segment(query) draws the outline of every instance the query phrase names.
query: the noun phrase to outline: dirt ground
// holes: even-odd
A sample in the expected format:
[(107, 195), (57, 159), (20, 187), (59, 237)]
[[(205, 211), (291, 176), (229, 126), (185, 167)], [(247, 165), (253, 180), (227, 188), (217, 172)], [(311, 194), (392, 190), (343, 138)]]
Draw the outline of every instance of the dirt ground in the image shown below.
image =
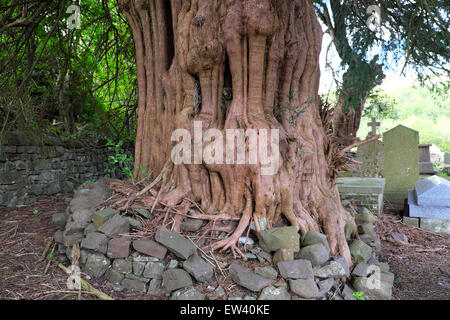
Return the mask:
[[(70, 195), (42, 200), (30, 206), (15, 208), (0, 209), (0, 299), (51, 299), (55, 300), (72, 299), (79, 299), (78, 291), (69, 290), (66, 285), (67, 275), (57, 267), (58, 262), (46, 260), (39, 262), (40, 257), (47, 242), (57, 229), (50, 222), (51, 215), (66, 210), (66, 200)], [(389, 263), (390, 269), (395, 275), (393, 294), (394, 300), (418, 299), (422, 300), (439, 299), (450, 300), (450, 235), (437, 234), (410, 227), (401, 223), (401, 218), (395, 210), (391, 209), (385, 211), (376, 224), (376, 230), (380, 237), (389, 239), (390, 233), (394, 231), (403, 233), (408, 237), (410, 245), (400, 244), (382, 240), (382, 249), (378, 256), (380, 261)], [(113, 286), (105, 280), (89, 280), (94, 287), (116, 299), (132, 299), (149, 300), (153, 298), (145, 294), (133, 292), (128, 290), (114, 291)], [(229, 280), (225, 280), (219, 274), (212, 286), (222, 285), (228, 294), (234, 296), (239, 289)], [(99, 299), (95, 296), (82, 290), (80, 299)], [(204, 292), (208, 290), (205, 285), (198, 285), (205, 287), (199, 289)]]

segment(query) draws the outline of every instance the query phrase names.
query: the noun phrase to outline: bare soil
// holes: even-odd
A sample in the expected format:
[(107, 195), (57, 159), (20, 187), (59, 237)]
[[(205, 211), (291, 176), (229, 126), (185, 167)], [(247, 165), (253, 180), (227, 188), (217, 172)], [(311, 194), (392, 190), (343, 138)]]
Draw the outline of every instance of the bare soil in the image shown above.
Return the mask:
[[(30, 206), (0, 209), (0, 299), (20, 299), (33, 300), (40, 299), (69, 300), (78, 299), (78, 291), (69, 290), (66, 285), (67, 275), (57, 267), (58, 262), (55, 258), (51, 260), (38, 261), (48, 240), (52, 237), (56, 229), (50, 222), (51, 215), (65, 210), (67, 199), (72, 195), (65, 195), (55, 198), (44, 199)], [(392, 231), (401, 232), (408, 237), (410, 245), (400, 244), (382, 240), (382, 248), (378, 260), (389, 263), (390, 269), (395, 275), (395, 281), (392, 298), (398, 300), (413, 299), (422, 300), (437, 299), (450, 300), (450, 235), (437, 234), (408, 226), (403, 224), (399, 215), (394, 209), (387, 209), (376, 223), (376, 229), (380, 237), (388, 239)], [(155, 299), (146, 294), (134, 292), (130, 290), (117, 291), (104, 279), (88, 280), (96, 288), (116, 299), (150, 300)], [(229, 296), (248, 293), (218, 274), (211, 286), (222, 285)], [(84, 300), (94, 300), (99, 298), (82, 290), (80, 298)], [(204, 292), (208, 292), (207, 284), (197, 284), (198, 289)], [(250, 266), (259, 262), (246, 262)], [(231, 259), (231, 257), (220, 257), (224, 260)], [(44, 273), (48, 263), (50, 265)]]

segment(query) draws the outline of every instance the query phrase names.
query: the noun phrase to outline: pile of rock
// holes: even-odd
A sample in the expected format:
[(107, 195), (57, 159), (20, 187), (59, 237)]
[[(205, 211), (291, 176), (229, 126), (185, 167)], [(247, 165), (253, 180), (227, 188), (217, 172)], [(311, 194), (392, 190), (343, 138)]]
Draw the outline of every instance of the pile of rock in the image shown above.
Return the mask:
[[(234, 262), (229, 265), (224, 262), (211, 263), (198, 255), (197, 248), (189, 238), (160, 226), (153, 239), (133, 236), (133, 230), (140, 228), (140, 220), (113, 209), (95, 210), (93, 208), (110, 197), (110, 191), (102, 182), (97, 182), (88, 189), (78, 189), (69, 205), (68, 212), (54, 215), (53, 222), (61, 228), (54, 236), (60, 255), (69, 258), (74, 264), (73, 245), (78, 243), (81, 248), (78, 263), (84, 273), (93, 278), (106, 277), (114, 286), (115, 290), (132, 289), (152, 295), (179, 300), (223, 299), (227, 295), (223, 287), (207, 285), (209, 292), (202, 292), (193, 287), (197, 283), (213, 283), (214, 269), (219, 263), (221, 271), (227, 269), (231, 279), (252, 293), (232, 296), (228, 295), (228, 300), (245, 299), (274, 300), (307, 299), (355, 299), (353, 291), (346, 283), (351, 283), (357, 291), (364, 291), (366, 297), (373, 299), (390, 299), (393, 280), (393, 274), (389, 272), (387, 264), (379, 263), (375, 255), (375, 250), (379, 247), (380, 241), (373, 229), (373, 224), (376, 218), (367, 210), (356, 215), (360, 239), (349, 240), (352, 257), (357, 264), (351, 273), (344, 258), (339, 256), (330, 256), (330, 250), (326, 235), (311, 230), (302, 237), (295, 227), (281, 227), (264, 230), (260, 233), (259, 247), (251, 246), (251, 251), (246, 253), (247, 259), (256, 259), (262, 264), (252, 270)], [(183, 230), (197, 231), (202, 225), (198, 221), (188, 220), (183, 223)], [(146, 209), (135, 208), (129, 211), (148, 219), (150, 215)]]

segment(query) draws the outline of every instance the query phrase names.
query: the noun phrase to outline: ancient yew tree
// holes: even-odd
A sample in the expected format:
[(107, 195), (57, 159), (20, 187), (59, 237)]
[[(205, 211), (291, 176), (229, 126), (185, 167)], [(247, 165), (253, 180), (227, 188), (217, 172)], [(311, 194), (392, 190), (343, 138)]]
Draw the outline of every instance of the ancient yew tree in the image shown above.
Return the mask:
[[(332, 253), (343, 255), (350, 264), (351, 259), (344, 231), (346, 223), (353, 229), (353, 218), (341, 205), (335, 181), (338, 171), (350, 161), (344, 154), (347, 149), (338, 149), (338, 140), (329, 135), (331, 126), (328, 108), (320, 103), (318, 95), (320, 72), (319, 67), (322, 33), (312, 2), (308, 0), (229, 0), (225, 1), (195, 0), (148, 0), (119, 0), (119, 5), (132, 30), (135, 44), (138, 88), (138, 125), (135, 154), (135, 168), (147, 167), (152, 179), (157, 178), (160, 202), (171, 208), (187, 200), (198, 203), (203, 213), (216, 212), (217, 230), (230, 230), (230, 236), (214, 244), (214, 249), (232, 249), (233, 253), (239, 252), (235, 244), (252, 220), (258, 233), (264, 224), (269, 228), (284, 221), (298, 228), (303, 234), (309, 230), (321, 230), (327, 234)], [(170, 134), (179, 127), (194, 132), (194, 121), (202, 121), (203, 129), (279, 129), (279, 152), (280, 166), (276, 175), (261, 175), (262, 164), (186, 164), (174, 165), (171, 160), (172, 143)], [(231, 231), (221, 218), (239, 221)]]

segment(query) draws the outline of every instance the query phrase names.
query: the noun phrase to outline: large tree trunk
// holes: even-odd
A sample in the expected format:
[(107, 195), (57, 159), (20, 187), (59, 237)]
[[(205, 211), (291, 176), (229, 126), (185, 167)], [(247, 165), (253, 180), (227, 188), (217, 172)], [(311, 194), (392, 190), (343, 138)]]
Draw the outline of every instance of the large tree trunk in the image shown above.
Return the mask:
[[(354, 221), (341, 205), (335, 182), (337, 153), (333, 149), (325, 130), (327, 118), (319, 107), (318, 91), (319, 83), (319, 56), (322, 38), (322, 32), (310, 0), (230, 0), (226, 1), (196, 0), (147, 0), (118, 0), (131, 27), (135, 43), (139, 94), (138, 127), (135, 156), (135, 168), (148, 166), (152, 177), (164, 172), (161, 201), (171, 207), (185, 198), (197, 201), (205, 212), (217, 211), (241, 219), (235, 231), (230, 237), (215, 244), (215, 249), (237, 249), (235, 243), (253, 218), (258, 232), (260, 223), (265, 219), (268, 228), (281, 222), (283, 217), (303, 233), (309, 230), (323, 230), (328, 236), (332, 253), (343, 255), (350, 264), (351, 259), (344, 232), (344, 224)], [(276, 175), (261, 175), (262, 164), (190, 164), (172, 165), (170, 157), (172, 147), (171, 134), (175, 128), (185, 128), (194, 135), (194, 121), (202, 120), (203, 128), (232, 129), (280, 129), (280, 167)]]

